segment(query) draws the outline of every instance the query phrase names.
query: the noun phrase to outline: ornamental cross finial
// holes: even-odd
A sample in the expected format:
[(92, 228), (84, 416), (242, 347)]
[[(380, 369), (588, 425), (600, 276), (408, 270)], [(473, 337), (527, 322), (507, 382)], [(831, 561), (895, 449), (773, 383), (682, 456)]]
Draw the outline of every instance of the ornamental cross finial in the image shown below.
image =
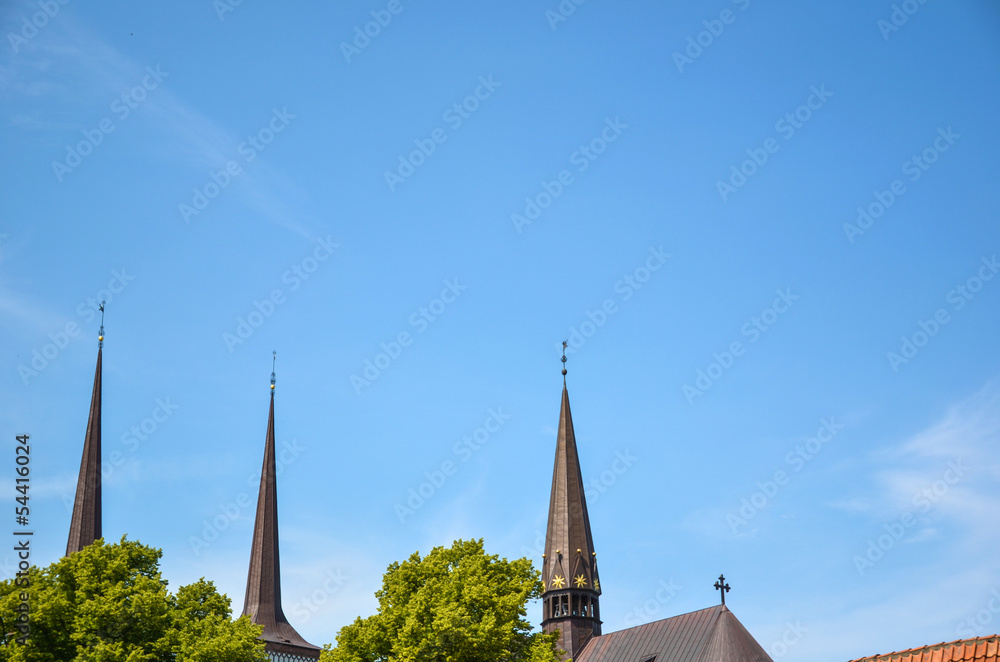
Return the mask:
[(274, 389), (276, 380), (275, 377), (275, 373), (274, 368), (275, 370), (276, 354), (276, 350), (273, 350), (272, 357), (272, 370), (270, 384), (272, 385), (270, 386), (272, 393)]
[(566, 354), (566, 350), (568, 346), (568, 341), (562, 341), (563, 352), (561, 360), (563, 364), (562, 373), (564, 380), (565, 385), (565, 381), (567, 372), (566, 365), (567, 359)]
[(104, 333), (104, 315), (106, 300), (102, 300), (98, 310), (101, 312), (101, 323), (99, 333), (99, 349), (103, 347)]
[(715, 582), (714, 587), (715, 589), (721, 591), (722, 605), (725, 606), (725, 594), (730, 591), (730, 587), (725, 581), (724, 575), (720, 574), (719, 580)]

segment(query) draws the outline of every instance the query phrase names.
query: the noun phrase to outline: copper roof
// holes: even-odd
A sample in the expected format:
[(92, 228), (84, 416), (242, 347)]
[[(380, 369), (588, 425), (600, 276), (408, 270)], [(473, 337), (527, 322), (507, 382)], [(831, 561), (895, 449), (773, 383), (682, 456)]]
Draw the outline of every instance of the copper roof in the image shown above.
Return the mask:
[(852, 662), (1000, 662), (1000, 635), (987, 636), (936, 644), (879, 655), (861, 658)]
[(592, 638), (573, 662), (672, 662), (773, 662), (767, 654), (727, 607), (721, 605)]
[(320, 649), (304, 640), (288, 622), (281, 607), (280, 571), (276, 477), (274, 421), (274, 394), (272, 390), (259, 494), (243, 614), (248, 615), (254, 623), (263, 626), (262, 638), (268, 651), (291, 654), (318, 660)]
[(92, 397), (80, 469), (66, 551), (67, 556), (84, 548), (102, 536), (101, 439), (102, 351), (103, 350), (99, 348), (96, 366)]

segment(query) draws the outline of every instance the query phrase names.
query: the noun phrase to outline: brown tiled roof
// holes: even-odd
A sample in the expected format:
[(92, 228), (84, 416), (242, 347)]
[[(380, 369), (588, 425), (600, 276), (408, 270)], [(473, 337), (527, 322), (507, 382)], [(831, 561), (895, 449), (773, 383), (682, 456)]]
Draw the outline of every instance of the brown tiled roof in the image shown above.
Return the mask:
[(987, 636), (941, 643), (884, 654), (860, 658), (850, 662), (1000, 662), (1000, 635)]
[(67, 556), (81, 550), (102, 536), (101, 435), (102, 358), (102, 349), (99, 348), (97, 359), (92, 397), (79, 474), (66, 551)]
[(727, 607), (721, 605), (592, 638), (574, 662), (645, 662), (654, 658), (656, 662), (772, 662), (766, 652), (754, 639)]

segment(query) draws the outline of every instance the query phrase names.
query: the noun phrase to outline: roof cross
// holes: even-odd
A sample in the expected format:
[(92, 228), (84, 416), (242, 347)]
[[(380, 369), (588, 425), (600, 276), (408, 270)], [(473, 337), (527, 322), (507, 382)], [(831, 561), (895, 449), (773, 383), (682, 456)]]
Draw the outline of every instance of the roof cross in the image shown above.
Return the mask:
[(273, 353), (272, 360), (272, 370), (270, 382), (270, 387), (273, 392), (275, 385), (275, 370), (276, 354), (276, 350), (273, 350), (272, 355)]
[(730, 587), (725, 581), (724, 575), (720, 574), (719, 580), (715, 582), (714, 587), (715, 589), (721, 591), (722, 605), (725, 606), (725, 594), (730, 591)]

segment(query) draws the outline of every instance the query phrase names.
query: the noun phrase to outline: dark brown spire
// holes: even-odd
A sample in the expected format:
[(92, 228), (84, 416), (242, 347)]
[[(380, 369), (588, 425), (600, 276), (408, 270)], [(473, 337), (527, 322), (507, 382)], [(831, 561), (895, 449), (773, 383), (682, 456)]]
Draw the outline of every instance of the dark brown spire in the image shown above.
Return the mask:
[(287, 621), (281, 606), (280, 574), (274, 424), (274, 383), (272, 372), (271, 396), (263, 462), (243, 614), (249, 616), (254, 623), (263, 626), (262, 638), (269, 652), (286, 654), (311, 659), (319, 659), (320, 649), (304, 640)]
[(564, 382), (561, 406), (542, 575), (545, 586), (543, 593), (543, 629), (547, 632), (560, 631), (559, 645), (569, 657), (574, 659), (590, 638), (601, 634), (599, 599), (601, 589), (571, 414), (568, 393)]
[[(67, 556), (82, 549), (102, 537), (101, 441), (102, 348), (99, 346), (92, 397), (83, 451), (66, 552)], [(103, 323), (100, 339), (102, 345), (103, 337)]]

